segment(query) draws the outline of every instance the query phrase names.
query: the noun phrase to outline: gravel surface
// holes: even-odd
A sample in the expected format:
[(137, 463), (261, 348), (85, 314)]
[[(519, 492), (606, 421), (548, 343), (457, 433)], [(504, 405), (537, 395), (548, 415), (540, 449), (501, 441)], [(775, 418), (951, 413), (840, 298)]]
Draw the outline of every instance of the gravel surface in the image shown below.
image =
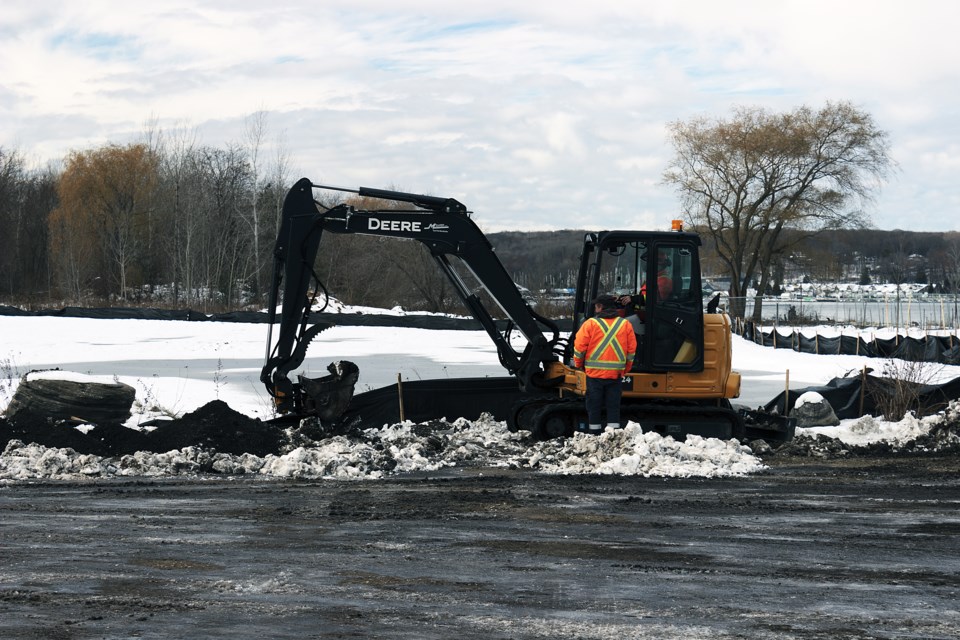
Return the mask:
[(898, 455), (766, 456), (768, 470), (742, 477), (698, 479), (551, 475), (524, 470), (460, 468), (367, 481), (291, 481), (218, 477), (0, 483), (0, 638), (427, 638), (492, 639), (563, 638), (960, 638), (960, 558), (955, 550), (960, 528), (960, 462), (955, 454), (903, 453)]
[[(64, 446), (102, 456), (186, 447), (185, 451), (269, 454), (322, 435), (302, 428), (293, 432), (242, 416), (223, 403), (214, 402), (148, 433), (104, 425), (86, 433), (46, 421), (0, 421), (10, 455), (19, 455), (15, 440), (62, 449), (36, 449), (32, 464), (42, 468), (46, 456), (81, 462), (79, 474), (0, 481), (0, 638), (428, 638), (469, 640), (555, 638), (854, 638), (927, 639), (960, 637), (960, 558), (955, 550), (960, 530), (960, 419), (955, 411), (913, 441), (853, 446), (825, 436), (800, 436), (775, 451), (750, 443), (763, 462), (753, 473), (700, 478), (545, 472), (544, 466), (492, 465), (493, 459), (463, 457), (456, 467), (437, 466), (370, 479), (264, 478), (254, 474), (208, 473), (203, 465), (176, 470), (176, 456), (160, 477), (96, 475), (104, 460), (65, 454)], [(494, 444), (495, 425), (418, 425), (410, 433), (419, 454), (495, 449), (502, 460), (529, 445), (511, 437)], [(402, 440), (364, 443), (375, 461), (382, 452), (396, 472)], [(596, 455), (554, 441), (535, 451), (540, 458)], [(568, 444), (616, 446), (624, 432)], [(707, 452), (736, 454), (735, 447)], [(342, 439), (339, 457), (350, 451)]]

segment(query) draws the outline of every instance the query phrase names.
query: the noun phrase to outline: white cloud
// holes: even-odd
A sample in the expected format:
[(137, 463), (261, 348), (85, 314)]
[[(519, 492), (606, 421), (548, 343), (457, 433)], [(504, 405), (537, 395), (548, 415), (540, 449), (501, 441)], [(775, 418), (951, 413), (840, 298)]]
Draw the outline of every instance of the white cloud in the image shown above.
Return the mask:
[(783, 1), (632, 3), (615, 0), (452, 3), (435, 0), (329, 0), (322, 3), (203, 0), (134, 4), (112, 0), (65, 2), (12, 0), (0, 18), (0, 146), (16, 146), (39, 161), (63, 157), (68, 150), (135, 139), (152, 117), (164, 128), (190, 123), (205, 144), (223, 144), (241, 139), (246, 116), (266, 109), (271, 132), (284, 134), (292, 165), (313, 179), (445, 193), (466, 202), (491, 228), (609, 227), (619, 213), (641, 223), (650, 212), (675, 212), (676, 196), (659, 181), (671, 153), (665, 123), (698, 115), (724, 116), (738, 103), (782, 109), (848, 99), (870, 112), (890, 134), (901, 175), (881, 191), (873, 213), (879, 228), (897, 227), (905, 207), (917, 212), (910, 222), (928, 231), (959, 227), (954, 212), (960, 192), (954, 181), (960, 132), (951, 115), (957, 111), (960, 41), (953, 33), (960, 5), (924, 0)]

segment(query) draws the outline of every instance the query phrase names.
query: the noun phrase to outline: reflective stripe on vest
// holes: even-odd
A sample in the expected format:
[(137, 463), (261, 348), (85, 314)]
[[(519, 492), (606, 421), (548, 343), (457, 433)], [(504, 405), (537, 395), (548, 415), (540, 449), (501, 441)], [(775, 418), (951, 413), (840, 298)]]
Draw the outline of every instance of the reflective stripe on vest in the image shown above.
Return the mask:
[[(619, 317), (612, 325), (608, 325), (596, 318), (591, 318), (600, 326), (603, 333), (603, 337), (596, 349), (591, 352), (585, 363), (585, 368), (615, 370), (622, 369), (627, 361), (621, 345), (615, 337), (621, 327), (626, 321), (623, 317)], [(598, 359), (607, 347), (612, 347), (619, 361), (614, 362)]]

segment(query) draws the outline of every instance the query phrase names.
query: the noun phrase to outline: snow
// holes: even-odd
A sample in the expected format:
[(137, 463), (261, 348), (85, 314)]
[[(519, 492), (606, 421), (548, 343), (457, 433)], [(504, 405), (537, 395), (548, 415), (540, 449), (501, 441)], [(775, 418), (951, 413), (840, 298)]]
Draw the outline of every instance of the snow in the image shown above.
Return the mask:
[(798, 408), (806, 404), (810, 403), (814, 404), (822, 402), (824, 399), (822, 395), (814, 391), (808, 391), (797, 397), (794, 403), (794, 408)]
[(928, 433), (933, 425), (937, 424), (941, 419), (941, 415), (929, 416), (919, 419), (908, 413), (903, 419), (897, 422), (888, 422), (872, 416), (864, 416), (858, 419), (841, 421), (841, 425), (834, 427), (810, 427), (800, 431), (812, 435), (822, 434), (837, 439), (846, 444), (855, 445), (865, 445), (880, 442), (888, 442), (895, 445), (901, 444)]
[(111, 459), (12, 440), (0, 456), (0, 479), (12, 480), (166, 476), (171, 474), (196, 475), (205, 473), (282, 478), (380, 479), (388, 474), (437, 471), (449, 467), (465, 466), (538, 470), (543, 473), (564, 474), (588, 473), (669, 477), (716, 477), (742, 475), (765, 468), (746, 446), (736, 442), (690, 437), (683, 443), (651, 433), (644, 433), (634, 424), (596, 436), (576, 433), (572, 438), (529, 444), (522, 434), (508, 432), (504, 424), (486, 416), (474, 421), (456, 420), (446, 428), (434, 427), (428, 437), (418, 434), (414, 424), (407, 422), (364, 431), (364, 438), (359, 440), (337, 435), (311, 447), (297, 447), (282, 455), (233, 455), (192, 447), (161, 453), (140, 452)]
[[(525, 468), (545, 473), (642, 475), (664, 477), (712, 477), (754, 473), (765, 468), (759, 458), (739, 443), (692, 437), (683, 443), (642, 431), (635, 425), (593, 437), (580, 434), (568, 439), (531, 444), (493, 419), (458, 420), (453, 416), (447, 428), (432, 436), (443, 440), (441, 449), (406, 422), (367, 432), (360, 442), (335, 437), (310, 448), (300, 447), (278, 456), (235, 456), (193, 448), (159, 454), (142, 452), (115, 460), (11, 441), (0, 457), (0, 479), (14, 481), (35, 478), (91, 478), (216, 473), (284, 478), (295, 477), (376, 479), (388, 474), (430, 471), (456, 466)], [(158, 416), (182, 415), (218, 398), (249, 417), (273, 418), (272, 404), (259, 378), (265, 352), (266, 326), (261, 324), (11, 316), (0, 318), (0, 410), (6, 408), (22, 375), (45, 376), (88, 382), (125, 382), (137, 391), (133, 414), (126, 426), (133, 428)], [(313, 340), (303, 371), (310, 376), (325, 375), (328, 363), (347, 358), (361, 367), (357, 392), (394, 384), (399, 374), (404, 380), (505, 375), (489, 337), (482, 331), (431, 330), (394, 327), (334, 326)], [(813, 386), (867, 367), (881, 371), (883, 362), (861, 356), (826, 356), (771, 349), (734, 337), (733, 367), (743, 375), (740, 403), (751, 407), (763, 405), (786, 387)], [(935, 419), (906, 417), (896, 424), (869, 417), (842, 421), (840, 426), (803, 429), (854, 444), (882, 441), (901, 442), (928, 431)], [(941, 367), (935, 375), (939, 382), (960, 376), (960, 367)], [(385, 311), (340, 307), (338, 311), (372, 313)], [(805, 393), (796, 402), (816, 400)], [(519, 333), (512, 342), (522, 345)]]
[(102, 378), (70, 371), (56, 370), (45, 370), (31, 371), (25, 374), (21, 377), (21, 381), (52, 380), (57, 380), (74, 382), (82, 384), (99, 383), (103, 382)]

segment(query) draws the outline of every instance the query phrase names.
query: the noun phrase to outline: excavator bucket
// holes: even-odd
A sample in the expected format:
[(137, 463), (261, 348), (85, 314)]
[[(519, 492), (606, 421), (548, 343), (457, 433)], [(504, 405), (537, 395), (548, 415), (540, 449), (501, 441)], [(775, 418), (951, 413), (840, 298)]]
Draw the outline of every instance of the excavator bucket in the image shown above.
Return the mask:
[(354, 390), (359, 374), (359, 370), (356, 364), (348, 361), (341, 361), (329, 364), (327, 368), (329, 375), (319, 378), (308, 378), (302, 375), (298, 376), (302, 406), (298, 413), (316, 416), (324, 423), (335, 423), (347, 409), (353, 396)]
[(752, 410), (743, 408), (739, 410), (745, 426), (745, 439), (749, 441), (761, 439), (772, 445), (778, 445), (792, 440), (795, 434), (797, 420), (793, 417), (779, 415), (763, 410)]

